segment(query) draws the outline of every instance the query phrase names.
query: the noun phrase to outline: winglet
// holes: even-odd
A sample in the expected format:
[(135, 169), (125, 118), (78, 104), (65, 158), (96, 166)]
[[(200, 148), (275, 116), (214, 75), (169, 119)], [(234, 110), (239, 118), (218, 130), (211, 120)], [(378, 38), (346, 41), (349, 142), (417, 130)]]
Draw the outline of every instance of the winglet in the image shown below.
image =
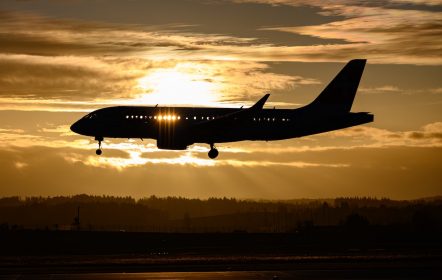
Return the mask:
[(271, 95), (269, 94), (265, 94), (262, 98), (251, 107), (250, 106), (249, 110), (261, 110), (266, 102), (268, 98)]
[(213, 120), (204, 121), (198, 124), (201, 128), (202, 125), (216, 125), (214, 124), (222, 125), (227, 123), (228, 126), (229, 121), (233, 121), (241, 117), (246, 117), (251, 115), (258, 111), (262, 110), (263, 107), (267, 100), (270, 95), (271, 94), (266, 94), (257, 102), (252, 106), (248, 108), (244, 109), (240, 109), (231, 113), (225, 115)]

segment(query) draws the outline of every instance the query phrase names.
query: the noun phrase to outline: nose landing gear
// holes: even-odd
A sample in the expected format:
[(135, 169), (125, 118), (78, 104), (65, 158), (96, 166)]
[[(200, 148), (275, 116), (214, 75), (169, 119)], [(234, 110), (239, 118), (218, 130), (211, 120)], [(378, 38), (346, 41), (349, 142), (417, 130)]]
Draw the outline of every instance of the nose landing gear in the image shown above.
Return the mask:
[(99, 136), (95, 137), (95, 140), (98, 141), (98, 145), (99, 145), (97, 150), (96, 151), (96, 155), (100, 155), (102, 154), (101, 145), (102, 140), (103, 142), (103, 137), (97, 137)]
[(209, 150), (208, 155), (210, 159), (214, 159), (218, 156), (219, 152), (218, 151), (214, 146), (214, 144), (210, 144), (210, 152)]

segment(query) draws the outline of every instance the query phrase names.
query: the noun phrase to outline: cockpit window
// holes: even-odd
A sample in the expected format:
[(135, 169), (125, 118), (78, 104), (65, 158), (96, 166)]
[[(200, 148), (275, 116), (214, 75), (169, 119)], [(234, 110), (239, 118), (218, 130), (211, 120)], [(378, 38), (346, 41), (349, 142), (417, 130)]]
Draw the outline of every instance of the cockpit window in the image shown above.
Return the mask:
[(93, 113), (89, 113), (91, 114), (86, 114), (88, 115), (84, 116), (84, 119), (96, 119), (97, 118), (97, 114)]

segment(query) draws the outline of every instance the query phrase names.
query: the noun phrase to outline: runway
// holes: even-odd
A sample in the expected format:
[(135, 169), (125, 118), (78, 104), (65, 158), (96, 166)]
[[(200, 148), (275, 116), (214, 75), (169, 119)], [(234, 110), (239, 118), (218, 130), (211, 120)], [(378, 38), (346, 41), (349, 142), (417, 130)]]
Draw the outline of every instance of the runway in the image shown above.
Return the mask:
[(225, 271), (203, 272), (160, 272), (138, 273), (92, 273), (70, 274), (56, 274), (26, 275), (9, 275), (0, 277), (0, 279), (34, 279), (75, 280), (86, 279), (99, 280), (103, 279), (156, 280), (167, 280), (172, 279), (177, 280), (198, 279), (213, 280), (217, 279), (240, 280), (264, 279), (271, 280), (296, 279), (439, 279), (441, 270), (435, 268), (431, 269), (427, 268), (416, 269), (414, 268), (397, 270), (386, 267), (380, 269), (375, 268), (367, 269), (305, 269), (289, 271)]
[(160, 280), (165, 279), (232, 279), (270, 279), (274, 280), (291, 279), (440, 279), (442, 272), (440, 258), (425, 259), (420, 258), (368, 259), (361, 260), (353, 259), (339, 259), (335, 261), (318, 261), (313, 258), (303, 261), (295, 260), (287, 262), (272, 261), (268, 260), (259, 264), (243, 262), (239, 259), (234, 262), (221, 262), (185, 264), (178, 265), (174, 263), (164, 263), (160, 265), (126, 264), (113, 265), (83, 264), (78, 266), (74, 264), (31, 266), (16, 267), (10, 270), (4, 267), (0, 279), (57, 279), (62, 280), (93, 279), (97, 280), (106, 279)]

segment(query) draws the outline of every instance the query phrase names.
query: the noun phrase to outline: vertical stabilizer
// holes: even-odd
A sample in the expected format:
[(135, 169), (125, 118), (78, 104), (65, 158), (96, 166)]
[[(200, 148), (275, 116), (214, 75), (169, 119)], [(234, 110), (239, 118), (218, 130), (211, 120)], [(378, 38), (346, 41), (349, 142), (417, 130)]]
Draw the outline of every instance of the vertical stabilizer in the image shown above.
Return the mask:
[(345, 66), (312, 103), (307, 106), (312, 109), (319, 110), (322, 112), (337, 113), (346, 113), (350, 111), (366, 62), (366, 59), (356, 59), (348, 62)]

